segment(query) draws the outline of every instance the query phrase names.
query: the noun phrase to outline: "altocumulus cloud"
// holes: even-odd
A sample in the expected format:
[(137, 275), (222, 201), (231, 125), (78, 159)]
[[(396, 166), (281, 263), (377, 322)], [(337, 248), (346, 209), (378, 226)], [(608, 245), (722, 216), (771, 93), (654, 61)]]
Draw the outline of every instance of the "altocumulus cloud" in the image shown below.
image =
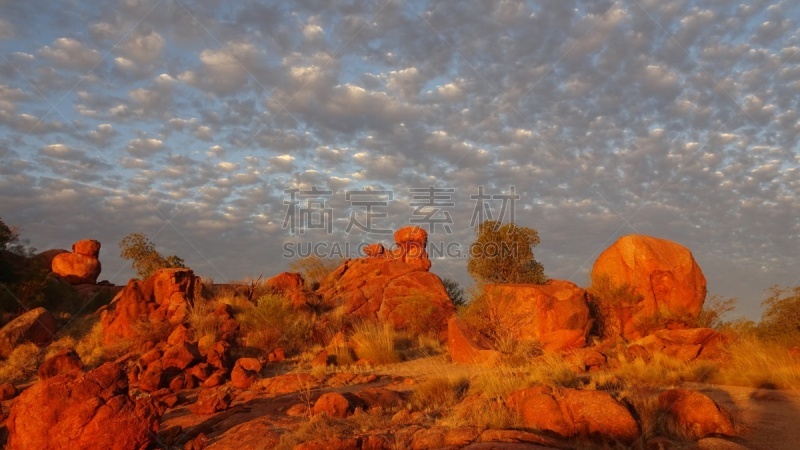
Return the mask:
[[(714, 1), (413, 1), (248, 2), (236, 3), (143, 0), (113, 2), (83, 1), (66, 10), (41, 1), (0, 3), (0, 218), (19, 226), (39, 249), (66, 247), (85, 236), (103, 241), (104, 277), (121, 284), (133, 273), (117, 256), (116, 243), (129, 232), (145, 232), (167, 253), (180, 254), (200, 274), (223, 280), (283, 270), (282, 245), (296, 240), (386, 241), (389, 236), (346, 227), (366, 217), (345, 191), (390, 192), (376, 208), (375, 228), (392, 230), (432, 210), (419, 208), (419, 189), (444, 188), (451, 235), (437, 225), (430, 242), (470, 243), (476, 195), (481, 186), (496, 217), (511, 186), (519, 197), (513, 209), (517, 223), (538, 229), (543, 242), (535, 251), (550, 276), (584, 283), (597, 254), (622, 234), (643, 233), (675, 240), (691, 248), (707, 275), (711, 293), (741, 298), (740, 313), (756, 317), (763, 289), (774, 283), (795, 284), (800, 241), (800, 159), (798, 155), (800, 80), (800, 3), (775, 0), (742, 4)], [(291, 189), (327, 191), (333, 236), (313, 229), (298, 237), (284, 227)], [(434, 261), (434, 272), (467, 281), (464, 259), (444, 258)]]

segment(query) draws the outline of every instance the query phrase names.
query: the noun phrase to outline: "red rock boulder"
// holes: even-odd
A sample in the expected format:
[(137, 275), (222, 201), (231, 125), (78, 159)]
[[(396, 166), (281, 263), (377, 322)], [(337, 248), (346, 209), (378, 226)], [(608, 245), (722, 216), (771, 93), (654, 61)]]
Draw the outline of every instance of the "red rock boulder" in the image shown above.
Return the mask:
[(155, 325), (174, 326), (185, 322), (194, 300), (196, 278), (190, 269), (180, 268), (176, 269), (161, 269), (145, 281), (132, 279), (128, 284), (114, 299), (101, 316), (104, 344), (109, 345), (120, 339), (134, 339), (140, 336), (140, 328), (136, 322), (145, 321)]
[(73, 348), (67, 348), (46, 359), (38, 369), (38, 376), (41, 381), (59, 375), (69, 373), (75, 371), (82, 371), (84, 366), (79, 356)]
[(265, 281), (265, 287), (269, 288), (281, 293), (297, 289), (302, 289), (304, 285), (304, 280), (301, 274), (290, 272), (284, 272)]
[(584, 346), (586, 336), (592, 324), (590, 317), (586, 292), (571, 282), (560, 280), (552, 280), (543, 285), (525, 284), (491, 284), (484, 287), (483, 295), (487, 306), (496, 318), (496, 326), (510, 333), (513, 338), (522, 341), (539, 341), (546, 350), (560, 351)]
[(300, 273), (284, 272), (269, 279), (264, 283), (266, 287), (286, 298), (291, 304), (294, 309), (304, 309), (308, 307), (308, 299), (303, 289), (304, 285), (304, 280)]
[(728, 415), (720, 409), (714, 401), (703, 393), (687, 389), (671, 389), (661, 393), (658, 398), (658, 406), (660, 410), (666, 412), (669, 416), (683, 432), (695, 439), (699, 439), (707, 436), (716, 435), (735, 436), (736, 433)]
[(101, 245), (100, 241), (94, 240), (81, 240), (73, 244), (72, 249), (73, 253), (91, 257), (98, 258)]
[(547, 387), (536, 387), (513, 392), (505, 401), (510, 410), (518, 414), (522, 420), (524, 426), (533, 429), (552, 432), (564, 437), (578, 436), (586, 438), (594, 438), (604, 441), (613, 440), (626, 445), (633, 443), (640, 435), (639, 425), (626, 407), (615, 400), (607, 392), (563, 389), (553, 392)]
[(57, 254), (52, 258), (51, 269), (54, 273), (72, 285), (85, 284), (96, 284), (97, 280), (101, 271), (101, 265), (98, 258), (101, 245), (99, 241), (93, 240), (81, 240), (72, 245), (73, 252), (66, 252)]
[(241, 358), (236, 361), (231, 372), (231, 381), (233, 386), (240, 389), (247, 389), (259, 378), (259, 374), (263, 366), (259, 360), (255, 358)]
[(329, 417), (334, 418), (344, 418), (353, 413), (354, 407), (345, 395), (337, 392), (328, 392), (319, 397), (313, 407), (313, 415), (325, 414)]
[(621, 321), (621, 336), (630, 339), (635, 339), (644, 335), (649, 331), (671, 321), (691, 322), (700, 314), (706, 294), (706, 279), (689, 250), (681, 245), (667, 240), (641, 235), (629, 235), (621, 238), (599, 255), (593, 267), (591, 275), (593, 285), (597, 286), (606, 283), (613, 287), (629, 287), (642, 298), (638, 303), (631, 305), (615, 305)]
[(0, 358), (8, 358), (15, 347), (25, 342), (31, 342), (41, 347), (49, 344), (52, 340), (55, 334), (57, 326), (54, 316), (44, 308), (39, 307), (31, 310), (19, 316), (12, 320), (0, 329)]
[(157, 432), (160, 413), (151, 399), (131, 400), (127, 395), (127, 379), (122, 367), (113, 363), (107, 363), (94, 370), (84, 373), (74, 372), (50, 378), (35, 384), (19, 395), (11, 409), (7, 424), (9, 432), (8, 450), (34, 449), (146, 449)]

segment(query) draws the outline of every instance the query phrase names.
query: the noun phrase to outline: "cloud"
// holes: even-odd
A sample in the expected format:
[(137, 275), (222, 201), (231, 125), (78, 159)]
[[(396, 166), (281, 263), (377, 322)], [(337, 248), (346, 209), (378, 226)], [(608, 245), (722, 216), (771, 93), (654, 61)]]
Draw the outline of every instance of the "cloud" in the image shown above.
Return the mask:
[[(0, 208), (39, 248), (62, 247), (90, 235), (112, 244), (134, 230), (151, 233), (154, 241), (185, 258), (198, 273), (223, 279), (283, 271), (286, 261), (263, 258), (263, 254), (280, 254), (280, 244), (291, 237), (283, 228), (284, 188), (319, 186), (336, 191), (330, 201), (339, 216), (331, 241), (381, 238), (343, 233), (349, 210), (343, 191), (368, 187), (395, 191), (384, 226), (402, 226), (411, 215), (410, 187), (454, 187), (453, 234), (435, 238), (468, 244), (475, 235), (470, 225), (477, 186), (498, 194), (514, 186), (520, 198), (516, 205), (516, 222), (539, 229), (542, 243), (535, 251), (550, 276), (585, 283), (595, 257), (622, 234), (643, 233), (672, 239), (691, 248), (708, 277), (710, 292), (742, 297), (743, 311), (757, 317), (761, 289), (773, 283), (794, 283), (800, 197), (797, 99), (800, 92), (800, 51), (795, 33), (800, 4), (774, 0), (727, 7), (721, 2), (569, 2), (467, 1), (455, 8), (439, 1), (373, 3), (315, 2), (216, 5), (200, 3), (126, 1), (111, 9), (94, 1), (78, 2), (68, 11), (42, 9), (25, 2), (7, 3), (0, 20), (0, 36), (8, 51), (0, 66)], [(112, 252), (103, 255), (104, 276), (122, 284), (132, 270)], [(433, 271), (468, 282), (464, 260), (436, 260)]]
[(101, 62), (102, 58), (102, 54), (98, 51), (87, 47), (81, 42), (72, 38), (63, 37), (55, 40), (51, 46), (45, 46), (39, 49), (39, 54), (53, 62), (57, 67), (85, 72), (93, 68)]
[(131, 140), (128, 144), (127, 150), (130, 154), (136, 157), (141, 157), (139, 158), (150, 156), (163, 149), (164, 145), (161, 140), (153, 138), (139, 138)]

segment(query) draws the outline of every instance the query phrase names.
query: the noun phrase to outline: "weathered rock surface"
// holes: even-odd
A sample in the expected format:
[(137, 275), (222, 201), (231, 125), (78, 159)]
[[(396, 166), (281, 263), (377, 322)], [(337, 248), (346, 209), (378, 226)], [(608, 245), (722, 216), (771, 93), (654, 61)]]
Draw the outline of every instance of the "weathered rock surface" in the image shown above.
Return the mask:
[(232, 398), (227, 388), (221, 387), (210, 389), (205, 389), (201, 391), (196, 402), (189, 407), (192, 412), (199, 415), (207, 415), (226, 410), (231, 404)]
[(300, 273), (284, 272), (265, 281), (264, 286), (281, 295), (289, 301), (295, 310), (304, 309), (308, 307), (308, 298), (304, 290), (304, 280)]
[(447, 345), (452, 361), (464, 364), (479, 364), (492, 365), (499, 362), (500, 355), (489, 340), (456, 316), (452, 316), (448, 322)]
[(525, 426), (536, 430), (552, 432), (564, 437), (578, 436), (588, 438), (596, 438), (604, 440), (612, 439), (624, 444), (630, 444), (640, 436), (639, 425), (626, 407), (615, 400), (607, 392), (561, 389), (554, 393), (545, 387), (536, 387), (513, 392), (506, 401), (509, 408), (521, 417)]
[(107, 363), (94, 370), (84, 373), (74, 372), (50, 378), (35, 384), (20, 394), (12, 407), (7, 423), (9, 431), (8, 450), (33, 449), (144, 449), (150, 444), (158, 428), (159, 411), (150, 399), (131, 400), (127, 395), (126, 375), (121, 366), (113, 363)]
[(50, 357), (44, 361), (38, 370), (38, 376), (41, 381), (55, 376), (77, 371), (82, 371), (84, 366), (78, 355), (73, 348), (67, 348)]
[(592, 322), (590, 318), (586, 292), (573, 283), (561, 280), (552, 280), (543, 285), (525, 284), (493, 284), (485, 286), (483, 294), (488, 306), (496, 317), (498, 326), (509, 333), (516, 339), (522, 341), (539, 341), (545, 349), (555, 351), (583, 347)]
[(262, 364), (257, 358), (240, 358), (235, 363), (231, 373), (231, 381), (233, 386), (240, 389), (248, 389), (259, 377), (259, 373), (262, 368)]
[[(99, 241), (93, 240), (81, 240), (72, 245), (73, 251), (55, 254), (52, 258), (50, 267), (54, 273), (69, 283), (74, 285), (83, 284), (95, 284), (101, 271), (101, 265), (98, 258), (101, 245)], [(47, 255), (48, 260), (50, 255)]]
[(659, 394), (658, 401), (659, 409), (666, 412), (684, 432), (696, 439), (714, 435), (736, 436), (736, 433), (728, 415), (720, 409), (714, 401), (703, 393), (687, 389), (670, 389)]
[(379, 320), (390, 324), (399, 330), (434, 331), (445, 335), (448, 318), (454, 314), (454, 307), (439, 277), (429, 272), (430, 264), (425, 248), (427, 241), (427, 233), (419, 227), (403, 227), (395, 233), (396, 249), (392, 252), (371, 252), (372, 256), (347, 261), (323, 281), (318, 291), (325, 303), (342, 308), (343, 313), (359, 318)]
[(52, 340), (55, 334), (57, 326), (56, 321), (52, 314), (45, 309), (40, 307), (31, 310), (19, 316), (12, 320), (0, 329), (0, 358), (7, 358), (11, 353), (15, 347), (25, 342), (30, 342), (35, 344), (40, 347), (49, 344)]
[(188, 316), (189, 308), (193, 305), (196, 279), (191, 269), (161, 269), (145, 281), (131, 280), (127, 285), (115, 298), (101, 316), (104, 344), (109, 345), (120, 339), (136, 339), (140, 334), (138, 322), (146, 321), (153, 325), (174, 326), (183, 323)]
[(601, 284), (604, 280), (610, 282), (612, 286), (630, 286), (642, 299), (637, 304), (628, 306), (620, 305), (618, 312), (622, 319), (622, 328), (621, 333), (625, 338), (634, 339), (641, 337), (661, 322), (674, 321), (690, 322), (699, 315), (706, 295), (706, 280), (701, 270), (688, 249), (678, 244), (667, 240), (641, 235), (631, 235), (622, 237), (600, 255), (594, 264), (591, 275), (593, 284)]

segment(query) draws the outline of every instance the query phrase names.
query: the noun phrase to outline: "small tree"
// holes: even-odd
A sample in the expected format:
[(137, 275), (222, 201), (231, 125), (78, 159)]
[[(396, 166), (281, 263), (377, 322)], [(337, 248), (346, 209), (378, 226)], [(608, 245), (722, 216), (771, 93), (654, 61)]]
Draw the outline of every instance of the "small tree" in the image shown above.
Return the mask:
[(341, 266), (344, 261), (340, 258), (323, 258), (317, 255), (311, 255), (289, 262), (289, 270), (300, 273), (303, 277), (308, 288), (312, 289), (316, 289), (323, 280), (331, 273)]
[(184, 268), (186, 267), (183, 259), (175, 255), (170, 255), (164, 258), (155, 248), (155, 244), (143, 233), (131, 233), (123, 238), (119, 245), (121, 252), (119, 257), (132, 261), (132, 267), (136, 270), (138, 278), (143, 279), (148, 278), (161, 268)]
[(457, 307), (464, 306), (466, 303), (466, 296), (464, 288), (462, 288), (456, 280), (449, 278), (443, 278), (442, 281), (444, 285), (446, 291), (453, 304)]
[(714, 295), (705, 300), (703, 307), (694, 325), (698, 327), (711, 328), (718, 329), (724, 326), (726, 322), (724, 319), (727, 315), (735, 310), (738, 298), (726, 298), (718, 295)]
[(542, 284), (547, 281), (543, 266), (534, 259), (533, 247), (540, 243), (537, 230), (531, 228), (518, 226), (512, 223), (502, 225), (497, 221), (487, 221), (480, 224), (476, 229), (476, 240), (471, 246), (467, 268), (470, 275), (479, 283), (519, 283)]
[(776, 285), (768, 289), (768, 298), (762, 302), (762, 306), (766, 308), (762, 315), (760, 323), (758, 325), (758, 333), (765, 338), (781, 339), (786, 338), (796, 339), (800, 338), (800, 285), (786, 288)]

